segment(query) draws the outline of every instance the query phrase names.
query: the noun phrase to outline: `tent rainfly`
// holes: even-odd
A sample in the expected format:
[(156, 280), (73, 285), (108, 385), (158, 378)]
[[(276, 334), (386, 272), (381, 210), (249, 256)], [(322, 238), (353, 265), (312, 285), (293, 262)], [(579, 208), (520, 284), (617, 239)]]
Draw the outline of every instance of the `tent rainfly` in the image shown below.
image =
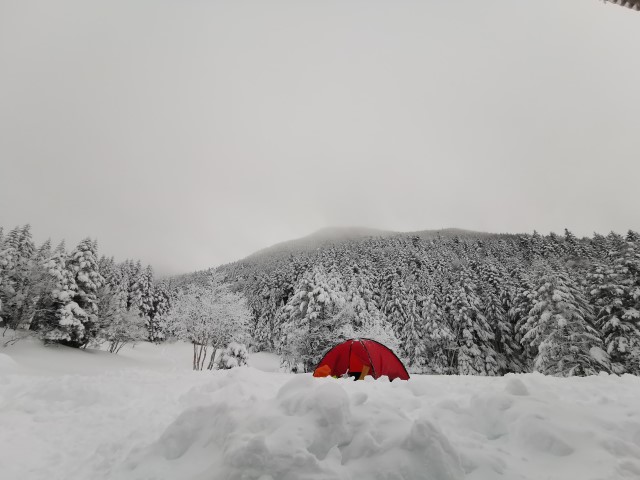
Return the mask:
[(387, 376), (391, 381), (397, 378), (408, 381), (409, 375), (405, 367), (395, 354), (390, 349), (378, 342), (368, 339), (351, 339), (337, 345), (327, 352), (314, 371), (314, 377), (325, 377), (329, 376), (340, 377), (346, 375), (362, 379), (369, 375), (376, 379), (382, 376)]

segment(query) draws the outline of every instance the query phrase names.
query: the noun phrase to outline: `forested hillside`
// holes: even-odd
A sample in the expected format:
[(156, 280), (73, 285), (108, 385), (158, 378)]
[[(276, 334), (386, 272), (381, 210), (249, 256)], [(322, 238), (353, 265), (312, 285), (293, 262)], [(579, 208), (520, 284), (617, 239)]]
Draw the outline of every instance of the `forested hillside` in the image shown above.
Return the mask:
[(159, 342), (170, 336), (191, 342), (194, 347), (194, 369), (213, 368), (215, 351), (237, 340), (257, 350), (277, 352), (293, 371), (310, 371), (333, 344), (348, 337), (374, 338), (394, 349), (413, 372), (484, 375), (537, 371), (554, 375), (587, 375), (603, 372), (640, 374), (640, 236), (634, 232), (578, 239), (569, 230), (563, 235), (496, 235), (452, 229), (409, 233), (398, 233), (364, 229), (327, 229), (310, 236), (270, 247), (232, 264), (174, 278), (169, 282), (155, 282), (152, 269), (130, 260), (118, 264), (111, 258), (98, 256), (97, 242), (87, 238), (70, 251), (62, 244), (53, 249), (48, 241), (36, 248), (28, 224), (0, 236), (0, 324), (12, 330), (37, 332), (44, 340), (78, 347), (107, 342), (113, 353), (125, 343), (146, 340)]
[(536, 371), (557, 375), (587, 375), (603, 371), (640, 374), (640, 236), (631, 230), (624, 236), (614, 233), (580, 239), (572, 234), (492, 235), (454, 230), (432, 232), (337, 235), (332, 243), (325, 231), (315, 243), (313, 237), (276, 246), (220, 268), (226, 279), (246, 296), (252, 315), (250, 333), (256, 348), (277, 351), (288, 360), (293, 369), (311, 369), (330, 346), (342, 338), (357, 336), (377, 338), (396, 348), (413, 372), (489, 375)]

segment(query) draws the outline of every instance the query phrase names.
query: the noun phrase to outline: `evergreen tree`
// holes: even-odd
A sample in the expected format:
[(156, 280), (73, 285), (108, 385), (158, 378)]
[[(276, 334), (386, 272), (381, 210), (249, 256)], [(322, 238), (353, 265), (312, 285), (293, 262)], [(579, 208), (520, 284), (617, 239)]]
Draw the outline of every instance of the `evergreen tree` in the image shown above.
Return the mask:
[(46, 296), (41, 300), (35, 324), (42, 332), (45, 340), (49, 342), (58, 342), (76, 346), (82, 345), (86, 340), (85, 325), (88, 320), (88, 315), (75, 300), (78, 289), (73, 272), (67, 268), (67, 254), (63, 251), (64, 246), (59, 246), (51, 257), (43, 264), (46, 269), (48, 286)]
[(640, 290), (638, 281), (640, 270), (640, 256), (636, 251), (635, 244), (631, 241), (627, 241), (618, 252), (611, 252), (613, 263), (596, 265), (589, 276), (591, 283), (591, 298), (596, 308), (596, 321), (602, 335), (607, 352), (611, 358), (613, 370), (617, 373), (627, 372), (636, 374), (640, 374), (640, 310), (638, 303)]
[(128, 299), (127, 310), (141, 311), (142, 307), (143, 287), (145, 283), (142, 278), (143, 272), (142, 265), (140, 261), (135, 262), (131, 261), (127, 262), (126, 270), (127, 278), (129, 283), (128, 288)]
[(573, 257), (579, 257), (585, 255), (585, 251), (583, 247), (575, 235), (567, 229), (565, 227), (565, 246), (567, 254)]
[(444, 320), (441, 305), (436, 291), (432, 290), (426, 295), (422, 304), (422, 316), (424, 323), (424, 337), (425, 347), (423, 364), (423, 368), (426, 373), (444, 374), (445, 373), (453, 373), (448, 362), (448, 352), (455, 347), (453, 343), (455, 339), (453, 334), (449, 326)]
[(474, 285), (464, 272), (462, 277), (453, 291), (449, 307), (449, 311), (455, 337), (458, 344), (456, 363), (458, 373), (464, 375), (494, 375), (498, 374), (497, 356), (492, 344), (494, 339), (491, 328), (482, 312), (482, 306), (476, 293)]
[(594, 257), (598, 258), (602, 258), (606, 257), (608, 250), (607, 239), (602, 235), (595, 232), (590, 242), (592, 252)]
[(104, 283), (104, 278), (100, 275), (98, 263), (97, 244), (89, 238), (85, 238), (71, 253), (67, 261), (67, 269), (72, 273), (77, 289), (76, 294), (73, 299), (86, 314), (84, 322), (85, 330), (85, 337), (82, 344), (86, 346), (88, 342), (96, 338), (98, 334), (98, 300), (97, 296), (98, 290)]
[(11, 322), (12, 312), (10, 305), (13, 301), (16, 292), (15, 285), (15, 277), (14, 273), (17, 261), (17, 249), (11, 245), (8, 237), (0, 249), (0, 320), (8, 326)]
[(297, 287), (294, 295), (287, 304), (284, 310), (287, 317), (282, 330), (283, 334), (280, 349), (285, 361), (291, 369), (297, 371), (300, 365), (303, 371), (309, 371), (313, 369), (322, 356), (337, 340), (346, 336), (341, 331), (348, 323), (348, 317), (340, 314), (346, 304), (343, 292), (336, 278), (329, 277), (323, 267), (314, 267), (312, 271), (304, 275)]
[(637, 246), (640, 242), (640, 233), (636, 232), (632, 230), (628, 230), (626, 237), (627, 242), (631, 242), (635, 244)]
[(164, 324), (165, 318), (169, 311), (170, 311), (171, 303), (170, 295), (166, 283), (161, 282), (152, 285), (151, 292), (152, 296), (151, 301), (151, 308), (149, 309), (148, 316), (149, 320), (147, 325), (148, 331), (148, 337), (151, 342), (159, 342), (165, 339)]
[(411, 370), (415, 372), (420, 372), (424, 370), (427, 362), (427, 342), (425, 327), (425, 323), (422, 316), (422, 309), (420, 304), (425, 300), (419, 296), (411, 287), (407, 293), (407, 299), (403, 306), (401, 319), (402, 324), (397, 327), (397, 334), (401, 345), (400, 350), (403, 357)]
[(23, 326), (23, 322), (28, 319), (33, 309), (34, 300), (32, 292), (35, 288), (33, 275), (35, 247), (31, 235), (31, 228), (28, 224), (22, 227), (16, 227), (10, 232), (3, 249), (0, 253), (0, 301), (3, 306), (1, 315), (6, 325), (14, 329)]
[(85, 346), (98, 335), (98, 290), (104, 281), (98, 270), (97, 255), (94, 242), (86, 238), (67, 256), (64, 251), (64, 245), (59, 245), (52, 256), (44, 263), (48, 286), (46, 293), (40, 301), (35, 325), (43, 331), (44, 337), (47, 341), (63, 343), (73, 347)]
[(98, 321), (99, 325), (98, 334), (99, 340), (108, 342), (108, 352), (117, 354), (126, 344), (144, 340), (147, 336), (147, 332), (145, 321), (136, 313), (127, 311), (123, 305), (120, 292), (107, 282), (98, 289)]
[(603, 357), (604, 352), (599, 348), (601, 344), (597, 331), (591, 326), (591, 314), (588, 304), (573, 285), (565, 272), (545, 272), (540, 278), (532, 297), (533, 305), (526, 323), (522, 327), (523, 333), (522, 342), (538, 349), (534, 364), (535, 370), (547, 374), (561, 376), (590, 375), (606, 369), (606, 361)]

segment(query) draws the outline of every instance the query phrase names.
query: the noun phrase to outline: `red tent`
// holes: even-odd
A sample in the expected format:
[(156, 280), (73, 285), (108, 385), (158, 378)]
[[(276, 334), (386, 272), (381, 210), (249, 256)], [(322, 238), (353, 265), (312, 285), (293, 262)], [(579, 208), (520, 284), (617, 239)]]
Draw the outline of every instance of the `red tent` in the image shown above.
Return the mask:
[(408, 380), (409, 375), (403, 364), (391, 350), (380, 343), (369, 339), (350, 339), (333, 347), (320, 361), (314, 372), (315, 377), (351, 375), (361, 379), (370, 374), (376, 379), (382, 376), (388, 376), (390, 381), (396, 378)]

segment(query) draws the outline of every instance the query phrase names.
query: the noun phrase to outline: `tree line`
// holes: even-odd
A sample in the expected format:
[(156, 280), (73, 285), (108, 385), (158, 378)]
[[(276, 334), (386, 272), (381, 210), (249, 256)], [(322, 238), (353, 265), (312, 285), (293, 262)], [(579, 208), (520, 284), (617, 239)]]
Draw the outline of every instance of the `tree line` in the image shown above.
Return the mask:
[(45, 342), (80, 347), (107, 342), (109, 350), (116, 353), (127, 343), (142, 340), (159, 341), (164, 338), (162, 320), (169, 311), (171, 300), (170, 289), (166, 282), (155, 282), (151, 266), (143, 267), (140, 261), (127, 260), (117, 264), (112, 257), (99, 257), (97, 241), (86, 238), (68, 252), (64, 240), (53, 249), (49, 239), (37, 248), (32, 238), (31, 229), (29, 224), (14, 228), (5, 235), (0, 227), (0, 321), (6, 330), (37, 332)]
[(640, 374), (640, 235), (632, 231), (623, 236), (616, 233), (578, 238), (567, 230), (564, 235), (495, 235), (464, 233), (445, 235), (401, 234), (375, 236), (310, 245), (269, 250), (228, 265), (159, 282), (154, 279), (152, 269), (132, 260), (116, 263), (113, 258), (99, 257), (97, 242), (86, 238), (69, 252), (63, 242), (53, 249), (49, 240), (36, 248), (29, 224), (4, 233), (0, 227), (0, 324), (7, 330), (36, 332), (45, 342), (80, 347), (104, 343), (116, 354), (126, 343), (144, 340), (159, 342), (172, 336), (192, 343), (194, 370), (235, 363), (215, 355), (234, 342), (280, 354), (291, 371), (310, 371), (329, 348), (342, 339), (358, 337), (374, 338), (395, 350), (413, 372), (447, 374), (500, 375), (511, 372), (539, 372), (555, 375), (588, 375), (602, 372)]

